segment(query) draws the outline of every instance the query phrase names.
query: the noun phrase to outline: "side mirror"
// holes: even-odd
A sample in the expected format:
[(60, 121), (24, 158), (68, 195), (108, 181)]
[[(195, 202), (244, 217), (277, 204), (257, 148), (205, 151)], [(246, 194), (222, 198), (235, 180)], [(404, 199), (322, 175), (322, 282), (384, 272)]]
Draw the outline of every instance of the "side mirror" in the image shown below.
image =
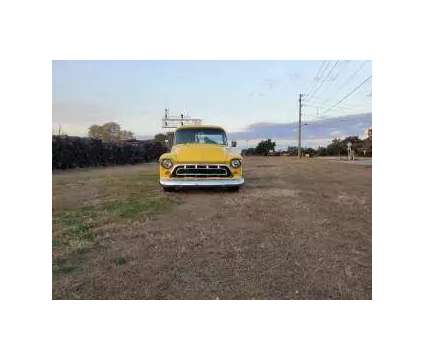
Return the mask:
[(231, 147), (236, 147), (237, 146), (237, 142), (236, 141), (232, 141), (231, 143)]

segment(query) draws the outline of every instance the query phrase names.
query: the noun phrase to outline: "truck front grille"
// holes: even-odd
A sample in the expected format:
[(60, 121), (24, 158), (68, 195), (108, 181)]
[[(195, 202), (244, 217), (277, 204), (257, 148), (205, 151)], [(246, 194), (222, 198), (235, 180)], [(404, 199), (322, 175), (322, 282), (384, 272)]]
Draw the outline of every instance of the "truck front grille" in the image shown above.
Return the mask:
[(231, 172), (228, 167), (229, 166), (223, 165), (195, 164), (187, 164), (185, 165), (177, 165), (174, 169), (172, 173), (172, 177), (231, 177)]

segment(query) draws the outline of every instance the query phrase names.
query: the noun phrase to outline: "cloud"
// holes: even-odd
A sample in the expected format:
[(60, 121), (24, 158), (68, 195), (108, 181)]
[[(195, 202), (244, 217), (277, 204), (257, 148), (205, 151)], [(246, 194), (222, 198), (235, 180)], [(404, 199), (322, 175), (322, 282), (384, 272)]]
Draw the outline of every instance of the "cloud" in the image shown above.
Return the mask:
[[(303, 127), (302, 139), (306, 142), (316, 143), (319, 145), (324, 145), (329, 141), (335, 137), (358, 136), (363, 136), (365, 129), (372, 127), (372, 113), (363, 113), (322, 119), (314, 121), (308, 122), (308, 125)], [(297, 140), (298, 122), (285, 123), (259, 122), (249, 125), (244, 131), (233, 132), (228, 135), (231, 140), (249, 140), (270, 138), (277, 139), (282, 142), (290, 141), (293, 145)]]

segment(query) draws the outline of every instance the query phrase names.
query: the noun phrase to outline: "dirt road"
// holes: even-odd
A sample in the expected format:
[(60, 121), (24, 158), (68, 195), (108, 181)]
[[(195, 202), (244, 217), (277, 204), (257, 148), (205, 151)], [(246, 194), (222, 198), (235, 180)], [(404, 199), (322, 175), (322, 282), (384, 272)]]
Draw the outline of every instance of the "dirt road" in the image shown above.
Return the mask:
[(246, 185), (237, 193), (213, 190), (188, 190), (164, 194), (157, 186), (157, 165), (143, 165), (102, 169), (77, 170), (55, 173), (53, 177), (53, 298), (109, 299), (372, 299), (371, 261), (371, 166), (358, 166), (322, 159), (297, 159), (282, 157), (247, 157), (245, 161)]

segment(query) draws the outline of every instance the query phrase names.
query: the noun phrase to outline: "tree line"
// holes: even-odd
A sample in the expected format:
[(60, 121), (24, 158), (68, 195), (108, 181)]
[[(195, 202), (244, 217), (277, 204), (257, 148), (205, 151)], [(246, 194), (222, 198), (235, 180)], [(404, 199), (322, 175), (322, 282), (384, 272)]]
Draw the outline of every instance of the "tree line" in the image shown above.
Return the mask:
[[(329, 145), (325, 146), (320, 146), (316, 149), (309, 147), (302, 147), (301, 151), (303, 155), (316, 156), (347, 156), (348, 150), (348, 144), (351, 143), (351, 147), (356, 156), (361, 156), (372, 157), (372, 137), (370, 136), (365, 139), (361, 139), (357, 136), (350, 136), (343, 139), (337, 138), (333, 139)], [(267, 156), (272, 155), (279, 155), (298, 156), (298, 146), (290, 146), (284, 151), (275, 151), (276, 143), (269, 139), (259, 142), (255, 148), (250, 148), (242, 150), (242, 156), (257, 155)]]
[(126, 140), (135, 139), (133, 132), (126, 130), (122, 130), (119, 124), (115, 122), (109, 122), (102, 125), (93, 125), (89, 127), (88, 134), (88, 138), (98, 139), (107, 142), (116, 142)]
[(62, 169), (91, 167), (117, 165), (132, 164), (155, 161), (164, 153), (169, 150), (163, 141), (155, 140), (156, 139), (143, 141), (136, 140), (132, 132), (121, 129), (118, 123), (107, 123), (101, 126), (94, 125), (89, 128), (88, 137), (81, 137), (62, 135), (52, 135), (52, 169)]

